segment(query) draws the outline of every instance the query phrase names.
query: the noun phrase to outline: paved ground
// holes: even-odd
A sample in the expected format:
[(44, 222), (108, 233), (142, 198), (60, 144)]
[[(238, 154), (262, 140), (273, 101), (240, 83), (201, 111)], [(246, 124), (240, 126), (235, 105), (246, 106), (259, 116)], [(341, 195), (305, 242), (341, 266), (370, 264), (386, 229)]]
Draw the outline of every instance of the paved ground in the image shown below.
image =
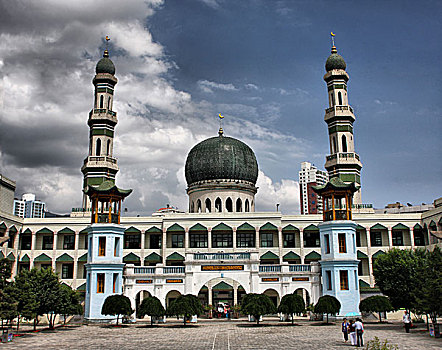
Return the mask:
[[(344, 343), (342, 337), (339, 324), (327, 326), (319, 326), (306, 321), (300, 321), (296, 326), (290, 326), (273, 320), (264, 322), (262, 326), (256, 327), (245, 321), (221, 321), (203, 320), (197, 325), (191, 325), (184, 328), (175, 321), (153, 328), (148, 327), (144, 324), (129, 325), (122, 328), (99, 326), (84, 326), (60, 328), (55, 331), (44, 331), (15, 338), (13, 343), (0, 345), (1, 349), (61, 349), (171, 349), (188, 349), (195, 350), (204, 349), (215, 350), (296, 349), (352, 349), (351, 345)], [(366, 324), (365, 342), (377, 336), (381, 339), (387, 339), (398, 345), (401, 350), (414, 349), (442, 349), (442, 340), (431, 338), (423, 331), (423, 327), (413, 330), (407, 335), (399, 323), (392, 324)]]

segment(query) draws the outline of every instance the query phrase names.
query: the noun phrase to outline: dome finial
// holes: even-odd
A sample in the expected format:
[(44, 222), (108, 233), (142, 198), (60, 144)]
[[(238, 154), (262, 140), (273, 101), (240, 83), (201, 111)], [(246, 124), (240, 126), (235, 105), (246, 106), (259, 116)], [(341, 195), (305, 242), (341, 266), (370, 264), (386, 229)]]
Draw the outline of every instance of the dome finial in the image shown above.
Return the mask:
[(331, 51), (332, 54), (337, 54), (337, 50), (336, 46), (332, 46)]
[(218, 133), (221, 138), (223, 135), (223, 128), (221, 127), (220, 126), (219, 131)]
[(222, 120), (224, 119), (224, 116), (219, 113), (220, 126), (219, 131), (218, 133), (220, 137), (223, 136)]
[(108, 36), (105, 37), (106, 43), (106, 49), (104, 50), (103, 57), (109, 57), (108, 44), (109, 40), (110, 42), (110, 37)]

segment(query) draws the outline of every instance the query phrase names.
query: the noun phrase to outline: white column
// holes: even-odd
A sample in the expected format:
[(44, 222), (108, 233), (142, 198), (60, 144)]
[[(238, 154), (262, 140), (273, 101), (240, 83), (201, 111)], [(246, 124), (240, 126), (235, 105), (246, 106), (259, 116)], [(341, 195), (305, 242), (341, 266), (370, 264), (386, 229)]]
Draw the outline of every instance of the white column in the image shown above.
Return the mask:
[(260, 247), (260, 243), (259, 245), (260, 240), (259, 233), (259, 227), (255, 227), (255, 246), (258, 250)]
[(76, 288), (77, 287), (78, 261), (77, 262), (78, 256), (79, 238), (79, 231), (75, 231), (74, 250), (75, 248), (74, 255), (73, 276), (73, 280), (74, 288)]
[(301, 260), (301, 264), (304, 264), (304, 245), (303, 232), (303, 228), (301, 228), (300, 231), (300, 252)]
[(185, 249), (188, 249), (189, 247), (189, 228), (186, 227), (185, 230), (185, 236), (184, 245)]
[(58, 237), (58, 233), (56, 232), (54, 232), (53, 237), (53, 243), (52, 260), (52, 268), (55, 273), (56, 270), (56, 257), (57, 251)]
[(233, 248), (234, 252), (236, 250), (237, 242), (236, 232), (236, 228), (235, 226), (232, 230), (233, 237), (231, 238), (233, 238), (232, 243), (233, 241)]
[(210, 283), (208, 283), (208, 305), (213, 305), (212, 294), (212, 287)]
[(410, 241), (412, 249), (416, 248), (415, 247), (414, 240), (414, 227), (412, 227), (409, 229), (410, 237)]
[(209, 228), (207, 229), (208, 233), (208, 249), (209, 253), (212, 247), (212, 232), (211, 234), (212, 228)]
[(233, 286), (233, 305), (237, 305), (238, 303), (238, 287), (236, 283), (234, 283)]
[(390, 227), (388, 227), (388, 238), (389, 248), (392, 248), (393, 244), (392, 243), (392, 228)]
[(282, 255), (283, 243), (282, 231), (282, 227), (278, 227), (278, 243), (279, 259), (279, 263), (282, 264), (283, 260), (281, 259), (283, 259)]
[(167, 237), (167, 231), (164, 227), (163, 229), (162, 240), (161, 248), (162, 246), (162, 255), (163, 263), (165, 266), (166, 262), (166, 255)]

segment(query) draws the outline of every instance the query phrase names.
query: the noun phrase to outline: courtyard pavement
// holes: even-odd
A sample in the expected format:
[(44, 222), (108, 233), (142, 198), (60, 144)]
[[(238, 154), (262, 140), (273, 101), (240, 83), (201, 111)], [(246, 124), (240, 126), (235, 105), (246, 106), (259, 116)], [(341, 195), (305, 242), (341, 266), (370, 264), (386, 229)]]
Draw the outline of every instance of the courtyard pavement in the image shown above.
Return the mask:
[[(37, 333), (29, 333), (24, 336), (14, 338), (12, 343), (0, 344), (0, 349), (74, 349), (184, 349), (195, 350), (204, 349), (215, 350), (296, 349), (353, 349), (351, 345), (344, 343), (339, 324), (325, 326), (302, 320), (292, 327), (287, 323), (281, 323), (274, 319), (265, 319), (262, 326), (257, 327), (245, 320), (234, 321), (222, 320), (202, 320), (196, 325), (189, 325), (185, 327), (176, 320), (168, 321), (165, 325), (149, 327), (147, 323), (141, 323), (120, 327), (98, 326), (94, 325), (70, 326), (59, 328), (54, 331), (45, 330)], [(410, 334), (406, 334), (400, 323), (378, 324), (365, 324), (364, 343), (376, 336), (382, 340), (387, 339), (391, 342), (398, 345), (400, 350), (417, 349), (442, 349), (442, 340), (429, 337), (428, 333), (424, 331), (424, 324), (417, 329), (413, 329)]]

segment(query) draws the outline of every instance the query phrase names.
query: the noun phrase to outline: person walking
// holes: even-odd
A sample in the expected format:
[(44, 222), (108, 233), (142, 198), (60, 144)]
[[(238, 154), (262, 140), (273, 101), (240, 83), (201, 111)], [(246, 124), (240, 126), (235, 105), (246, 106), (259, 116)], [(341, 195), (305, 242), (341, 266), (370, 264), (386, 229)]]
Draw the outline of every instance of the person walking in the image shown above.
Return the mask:
[(348, 336), (350, 323), (348, 322), (346, 318), (344, 318), (342, 324), (341, 323), (341, 328), (344, 338), (345, 342), (349, 341), (348, 340)]
[(404, 312), (403, 321), (406, 333), (409, 333), (410, 331), (411, 323), (411, 319), (410, 314), (406, 311)]
[(356, 345), (356, 332), (354, 320), (350, 320), (349, 333), (351, 344), (352, 345)]
[(357, 340), (357, 346), (363, 346), (363, 337), (364, 329), (362, 321), (360, 318), (357, 318), (355, 323), (355, 327)]

